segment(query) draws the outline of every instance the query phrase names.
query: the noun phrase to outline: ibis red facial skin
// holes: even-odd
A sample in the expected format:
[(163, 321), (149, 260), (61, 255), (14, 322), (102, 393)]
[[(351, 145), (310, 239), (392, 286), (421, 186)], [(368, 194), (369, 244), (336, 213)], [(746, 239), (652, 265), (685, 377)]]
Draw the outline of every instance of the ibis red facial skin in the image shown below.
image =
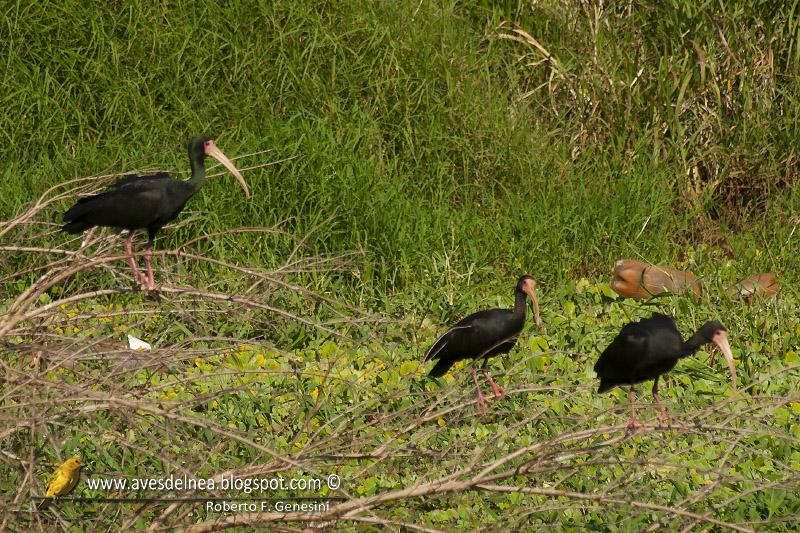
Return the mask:
[[(525, 275), (519, 278), (515, 291), (515, 304), (513, 309), (494, 309), (477, 312), (466, 317), (437, 339), (424, 355), (424, 361), (439, 360), (428, 375), (435, 377), (443, 376), (455, 362), (466, 359), (483, 360), (482, 371), (491, 386), (495, 399), (501, 399), (505, 393), (493, 380), (486, 369), (488, 357), (509, 352), (515, 345), (524, 325), (526, 313), (526, 297), (530, 298), (534, 309), (536, 325), (541, 327), (542, 323), (539, 312), (538, 300), (536, 294), (536, 282), (531, 276)], [(477, 391), (477, 408), (482, 411), (488, 399), (482, 392), (478, 383), (476, 370), (473, 364), (472, 375)]]
[[(125, 248), (136, 283), (140, 283), (148, 290), (152, 290), (154, 286), (152, 267), (152, 251), (154, 239), (159, 230), (178, 216), (189, 199), (201, 189), (205, 182), (205, 158), (210, 155), (225, 166), (234, 176), (243, 188), (246, 198), (250, 196), (246, 182), (233, 164), (216, 146), (213, 140), (205, 136), (195, 136), (187, 143), (192, 174), (188, 181), (172, 179), (168, 173), (162, 173), (146, 176), (129, 176), (117, 182), (110, 191), (81, 199), (63, 215), (62, 231), (77, 234), (95, 226), (110, 227), (131, 232), (125, 243)], [(145, 228), (149, 234), (145, 260), (147, 275), (139, 274), (132, 253), (133, 231)]]
[(650, 318), (625, 325), (617, 336), (601, 355), (594, 368), (600, 379), (599, 393), (605, 392), (616, 386), (630, 385), (629, 397), (631, 404), (631, 419), (628, 425), (633, 430), (637, 425), (633, 401), (635, 384), (652, 379), (654, 380), (652, 392), (656, 403), (660, 411), (659, 423), (671, 421), (658, 395), (658, 383), (659, 377), (674, 368), (679, 359), (691, 355), (706, 343), (714, 343), (719, 347), (728, 365), (731, 376), (733, 390), (736, 390), (737, 379), (735, 366), (725, 327), (717, 321), (707, 322), (686, 341), (683, 340), (672, 318), (661, 314), (655, 314)]

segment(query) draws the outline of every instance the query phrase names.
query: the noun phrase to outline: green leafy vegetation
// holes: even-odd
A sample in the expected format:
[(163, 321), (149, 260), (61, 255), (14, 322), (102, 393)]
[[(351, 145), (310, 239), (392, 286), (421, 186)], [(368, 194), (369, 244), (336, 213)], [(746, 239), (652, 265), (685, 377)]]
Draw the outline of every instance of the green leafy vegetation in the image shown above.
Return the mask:
[[(88, 463), (74, 497), (242, 497), (232, 492), (137, 492), (89, 489), (89, 478), (341, 477), (340, 490), (280, 491), (264, 495), (343, 497), (313, 523), (348, 530), (425, 527), (429, 530), (573, 528), (612, 531), (695, 528), (791, 531), (800, 519), (800, 431), (797, 216), (800, 12), (797, 2), (634, 2), (604, 5), (573, 1), (518, 2), (144, 2), (102, 7), (71, 1), (7, 4), (0, 22), (3, 91), (0, 95), (0, 399), (0, 529), (109, 529), (234, 526), (233, 519), (274, 528), (308, 518), (208, 511), (203, 504), (59, 502), (42, 512), (30, 512), (52, 468), (76, 452)], [(61, 213), (78, 198), (137, 168), (186, 172), (185, 140), (197, 133), (209, 133), (244, 172), (254, 196), (247, 203), (229, 176), (212, 180), (156, 242), (157, 298), (132, 291), (120, 239), (107, 230), (71, 238), (57, 231)], [(732, 397), (721, 362), (706, 351), (680, 362), (661, 389), (677, 426), (658, 429), (647, 385), (637, 387), (645, 429), (625, 434), (626, 391), (597, 396), (593, 362), (623, 324), (655, 311), (673, 314), (685, 336), (707, 319), (720, 319), (729, 328), (742, 391)], [(491, 363), (508, 396), (479, 417), (465, 365), (434, 381), (419, 357), (447, 325), (475, 309), (510, 306), (514, 280), (523, 272), (537, 277), (546, 332), (528, 325), (514, 352)], [(690, 269), (704, 280), (700, 301), (669, 296), (638, 303), (616, 298), (604, 279), (615, 261), (625, 256)], [(748, 304), (728, 299), (723, 289), (751, 273), (777, 271), (782, 288), (776, 299)], [(152, 353), (126, 350), (129, 333), (154, 345)]]

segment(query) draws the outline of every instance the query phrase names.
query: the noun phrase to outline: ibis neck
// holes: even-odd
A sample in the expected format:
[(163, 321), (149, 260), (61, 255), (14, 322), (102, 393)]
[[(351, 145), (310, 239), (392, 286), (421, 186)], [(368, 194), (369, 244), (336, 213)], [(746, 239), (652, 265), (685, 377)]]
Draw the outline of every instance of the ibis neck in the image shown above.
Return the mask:
[(515, 301), (513, 313), (516, 316), (522, 317), (524, 319), (526, 312), (527, 295), (523, 292), (518, 290), (519, 291), (515, 291)]
[(691, 355), (701, 348), (702, 346), (710, 341), (703, 336), (698, 332), (697, 332), (684, 343), (684, 357)]
[(204, 184), (206, 180), (206, 173), (204, 161), (204, 156), (194, 157), (190, 155), (191, 175), (189, 182), (197, 192)]

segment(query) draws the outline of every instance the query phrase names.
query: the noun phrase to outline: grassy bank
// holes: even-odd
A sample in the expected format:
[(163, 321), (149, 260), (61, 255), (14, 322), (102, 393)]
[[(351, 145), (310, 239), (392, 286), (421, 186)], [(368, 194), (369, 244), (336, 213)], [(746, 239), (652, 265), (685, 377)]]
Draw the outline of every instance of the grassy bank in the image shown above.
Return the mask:
[[(43, 491), (44, 474), (74, 452), (88, 461), (85, 477), (341, 476), (342, 506), (316, 523), (344, 528), (438, 529), (558, 527), (635, 531), (657, 526), (790, 530), (800, 514), (798, 436), (797, 205), (800, 27), (798, 6), (769, 2), (643, 2), (604, 6), (570, 0), (539, 2), (145, 2), (102, 8), (73, 1), (5, 5), (0, 25), (3, 91), (0, 96), (0, 221), (31, 215), (0, 227), (0, 335), (3, 371), (0, 486), (6, 495), (0, 528), (92, 527), (96, 528), (165, 527), (284, 524), (282, 517), (246, 517), (163, 503), (119, 507), (107, 502), (55, 505), (53, 513), (31, 513), (27, 502)], [(120, 239), (94, 232), (86, 247), (57, 231), (61, 214), (81, 194), (136, 169), (186, 170), (185, 140), (200, 131), (211, 135), (244, 172), (254, 196), (247, 203), (229, 176), (212, 180), (157, 239), (156, 280), (162, 284), (159, 300), (131, 290)], [(684, 335), (713, 317), (729, 328), (743, 391), (734, 397), (708, 352), (681, 363), (664, 385), (664, 398), (680, 425), (658, 429), (640, 386), (645, 428), (633, 437), (625, 433), (625, 391), (598, 397), (592, 363), (623, 324), (656, 310), (676, 315)], [(447, 324), (476, 309), (510, 305), (513, 281), (524, 271), (539, 279), (545, 332), (527, 328), (517, 350), (493, 364), (510, 394), (483, 418), (476, 415), (466, 370), (431, 381), (418, 357)], [(689, 268), (702, 277), (707, 290), (699, 303), (673, 296), (639, 304), (617, 299), (604, 281), (614, 261), (624, 256)], [(724, 297), (724, 288), (751, 273), (778, 271), (783, 290), (777, 300), (750, 306)], [(81, 483), (79, 494), (92, 497), (164, 496), (160, 493), (93, 490)], [(131, 353), (124, 347), (128, 333), (153, 343), (152, 354)], [(97, 175), (50, 191), (56, 184)]]
[[(271, 149), (272, 159), (298, 158), (248, 175), (256, 196), (246, 206), (225, 180), (214, 184), (189, 205), (204, 220), (190, 231), (219, 231), (234, 225), (271, 225), (292, 216), (292, 230), (301, 235), (325, 222), (310, 244), (315, 252), (365, 251), (359, 283), (379, 292), (421, 284), (444, 261), (458, 273), (474, 269), (482, 282), (496, 273), (531, 271), (548, 282), (605, 272), (617, 257), (639, 255), (655, 261), (680, 259), (702, 244), (729, 249), (743, 269), (794, 271), (794, 228), (797, 102), (795, 17), (791, 9), (765, 11), (759, 3), (739, 3), (736, 8), (659, 3), (596, 11), (578, 4), (551, 2), (532, 7), (416, 3), (324, 5), (241, 3), (234, 7), (189, 3), (167, 8), (145, 4), (116, 12), (84, 8), (80, 3), (23, 5), (8, 9), (5, 23), (12, 38), (0, 45), (6, 58), (2, 166), (5, 174), (0, 210), (7, 219), (46, 187), (68, 178), (151, 166), (185, 169), (183, 141), (199, 130), (213, 134), (229, 154)], [(283, 253), (244, 244), (240, 261), (270, 265)], [(164, 232), (168, 246), (186, 240), (186, 232)], [(535, 40), (513, 32), (518, 26)]]

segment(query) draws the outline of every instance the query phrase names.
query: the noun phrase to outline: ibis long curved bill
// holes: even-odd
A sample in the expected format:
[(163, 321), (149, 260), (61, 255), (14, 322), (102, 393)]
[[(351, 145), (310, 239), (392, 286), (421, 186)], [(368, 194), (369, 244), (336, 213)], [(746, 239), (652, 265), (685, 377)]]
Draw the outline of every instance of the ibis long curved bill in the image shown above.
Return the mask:
[(732, 388), (734, 392), (737, 390), (737, 375), (734, 360), (726, 331), (717, 331), (712, 338), (712, 342), (718, 346), (724, 357), (728, 366), (731, 377), (732, 384)]
[(537, 296), (536, 291), (536, 282), (533, 278), (528, 278), (523, 284), (522, 289), (528, 296), (531, 300), (534, 312), (536, 326), (540, 328), (542, 327), (542, 321), (540, 315), (539, 305)]
[(204, 151), (206, 155), (214, 158), (220, 163), (236, 178), (243, 190), (246, 198), (250, 199), (250, 194), (248, 186), (242, 175), (236, 167), (215, 144), (213, 140), (207, 140), (204, 147)]

